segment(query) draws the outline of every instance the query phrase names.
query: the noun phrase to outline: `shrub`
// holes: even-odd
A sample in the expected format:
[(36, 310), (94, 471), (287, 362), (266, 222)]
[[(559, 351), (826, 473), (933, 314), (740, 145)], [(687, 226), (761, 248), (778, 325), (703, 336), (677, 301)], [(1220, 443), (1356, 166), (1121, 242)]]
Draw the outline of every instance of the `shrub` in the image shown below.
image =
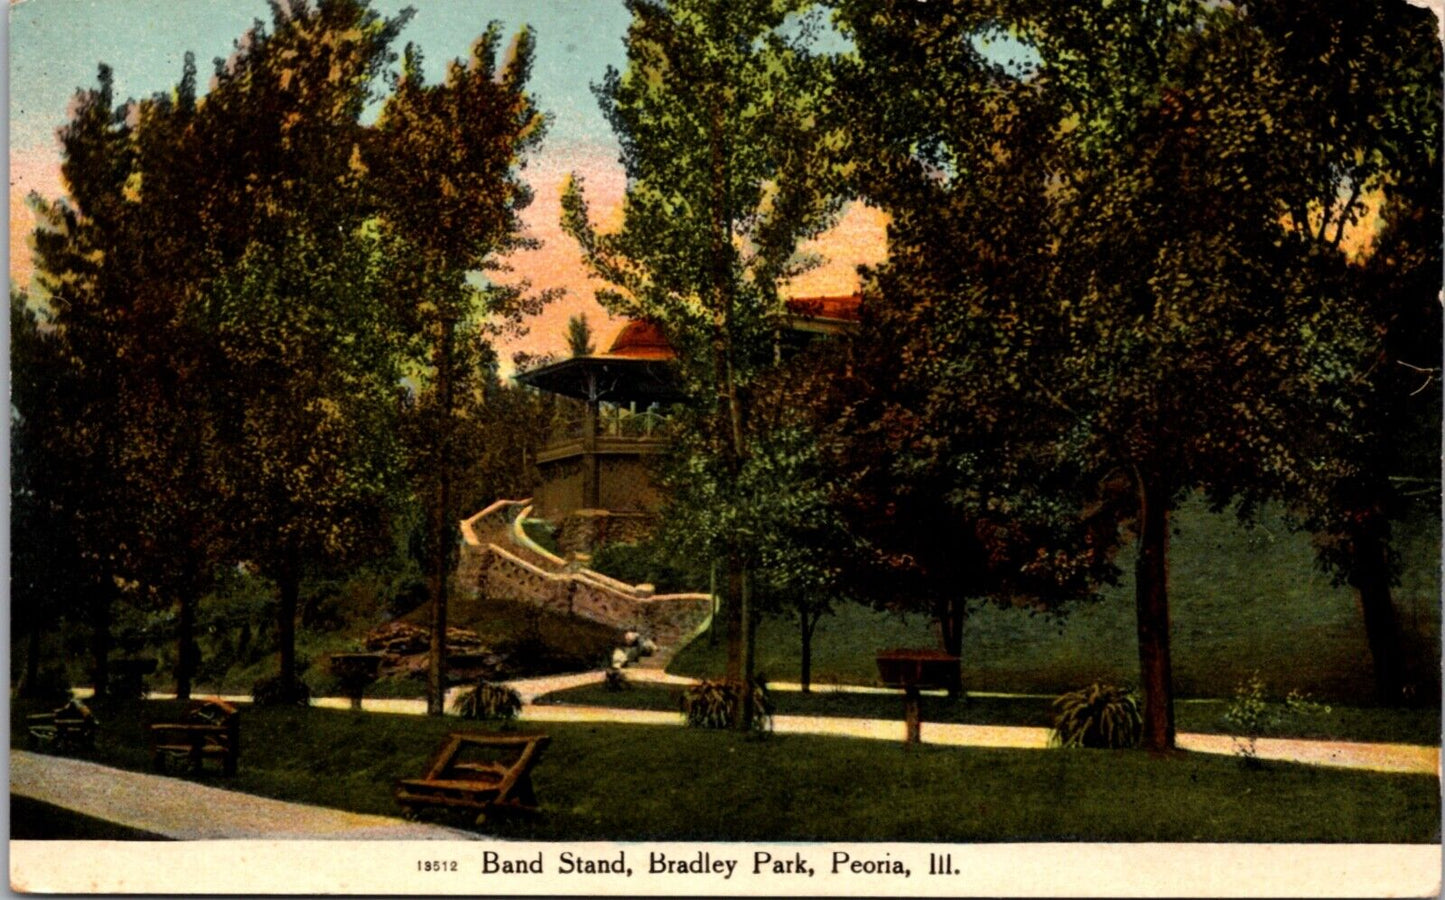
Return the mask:
[[(682, 712), (689, 727), (720, 729), (732, 728), (735, 724), (735, 715), (743, 689), (742, 682), (730, 680), (704, 680), (684, 690), (681, 701)], [(764, 683), (759, 681), (754, 684), (752, 695), (752, 729), (763, 732), (771, 730), (774, 705)]]
[(1232, 730), (1231, 737), (1242, 763), (1248, 768), (1259, 768), (1261, 763), (1258, 757), (1257, 741), (1266, 731), (1297, 715), (1311, 715), (1328, 714), (1331, 710), (1329, 706), (1317, 703), (1298, 691), (1292, 691), (1286, 698), (1282, 708), (1272, 708), (1266, 700), (1266, 683), (1257, 670), (1237, 685), (1234, 696), (1223, 717)]
[(1052, 703), (1056, 710), (1051, 743), (1057, 746), (1111, 749), (1139, 746), (1142, 728), (1142, 718), (1137, 697), (1129, 689), (1096, 683), (1083, 689), (1062, 695)]
[(299, 678), (289, 684), (279, 675), (260, 680), (253, 685), (252, 692), (253, 703), (259, 707), (294, 706), (308, 706), (310, 701), (310, 688)]
[(453, 703), (452, 711), (463, 718), (483, 720), (510, 720), (517, 716), (522, 706), (522, 700), (517, 691), (504, 684), (481, 680), (472, 688), (461, 693)]
[(676, 557), (670, 555), (652, 542), (640, 543), (610, 543), (597, 548), (588, 567), (598, 572), (629, 584), (652, 584), (658, 594), (663, 594), (704, 589), (708, 583), (707, 569), (684, 562), (679, 566)]

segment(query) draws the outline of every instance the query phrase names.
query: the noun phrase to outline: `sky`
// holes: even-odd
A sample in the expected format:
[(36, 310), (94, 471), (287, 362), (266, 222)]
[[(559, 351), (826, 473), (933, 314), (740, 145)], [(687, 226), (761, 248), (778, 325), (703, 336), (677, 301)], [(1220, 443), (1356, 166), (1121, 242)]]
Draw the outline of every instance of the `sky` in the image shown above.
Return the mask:
[[(526, 278), (536, 290), (564, 287), (567, 294), (532, 321), (527, 334), (500, 347), (504, 361), (514, 352), (544, 353), (564, 350), (566, 319), (585, 311), (603, 348), (623, 323), (608, 318), (593, 298), (599, 283), (589, 278), (574, 242), (558, 226), (560, 188), (569, 171), (583, 175), (596, 220), (616, 222), (625, 184), (615, 141), (590, 89), (610, 65), (622, 68), (628, 16), (621, 0), (410, 0), (373, 0), (374, 8), (392, 16), (409, 4), (417, 8), (397, 47), (413, 41), (424, 51), (428, 78), (438, 80), (447, 59), (467, 56), (471, 44), (491, 20), (501, 21), (509, 35), (526, 23), (536, 30), (538, 45), (530, 87), (553, 120), (546, 143), (526, 169), (537, 198), (524, 216), (531, 235), (543, 241), (540, 249), (513, 255), (508, 280)], [(140, 97), (171, 88), (180, 77), (184, 52), (194, 51), (203, 88), (214, 58), (229, 56), (233, 43), (256, 19), (271, 20), (263, 0), (11, 0), (9, 28), (10, 90), (10, 269), (13, 286), (28, 285), (31, 271), (28, 234), (35, 224), (24, 199), (32, 190), (51, 198), (63, 195), (57, 134), (77, 89), (93, 87), (101, 61), (114, 68), (116, 98)], [(828, 263), (789, 286), (785, 293), (795, 296), (848, 293), (857, 288), (856, 266), (883, 259), (885, 218), (879, 211), (853, 204), (835, 228), (809, 248), (823, 253)]]

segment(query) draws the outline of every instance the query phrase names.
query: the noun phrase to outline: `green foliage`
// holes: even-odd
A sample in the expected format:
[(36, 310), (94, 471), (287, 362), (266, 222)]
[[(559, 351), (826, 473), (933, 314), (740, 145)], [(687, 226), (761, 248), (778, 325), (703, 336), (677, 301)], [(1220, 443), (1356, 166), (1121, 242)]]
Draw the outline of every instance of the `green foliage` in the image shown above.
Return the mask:
[[(1261, 509), (1256, 526), (1242, 527), (1232, 511), (1212, 512), (1200, 497), (1187, 501), (1171, 519), (1171, 620), (1174, 681), (1181, 697), (1229, 697), (1255, 666), (1280, 695), (1297, 689), (1337, 705), (1354, 705), (1373, 692), (1373, 674), (1360, 662), (1368, 651), (1355, 594), (1315, 568), (1309, 535), (1290, 533), (1277, 506)], [(1103, 589), (1103, 601), (1079, 606), (1062, 619), (989, 604), (971, 611), (965, 643), (964, 682), (969, 689), (1055, 696), (1096, 680), (1126, 685), (1138, 679), (1137, 626), (1132, 582), (1126, 574), (1118, 586)], [(937, 639), (926, 615), (901, 616), (844, 602), (822, 625), (815, 640), (814, 664), (819, 680), (868, 685), (877, 681), (874, 651), (891, 646), (925, 646)], [(1439, 673), (1440, 549), (1438, 512), (1403, 532), (1403, 581), (1396, 594), (1403, 629), (1410, 638), (1410, 667)], [(779, 681), (801, 680), (797, 630), (787, 616), (764, 616), (757, 633), (757, 665)], [(668, 665), (672, 673), (715, 678), (727, 670), (722, 649), (699, 639), (681, 650)], [(1127, 548), (1119, 559), (1126, 572), (1132, 568)]]
[[(741, 682), (730, 680), (705, 680), (689, 686), (682, 693), (680, 703), (686, 724), (690, 727), (710, 729), (731, 729), (736, 727), (736, 717), (741, 707), (740, 701), (743, 695), (743, 686)], [(751, 727), (758, 732), (771, 732), (774, 705), (765, 684), (760, 680), (754, 684), (750, 700), (752, 707)]]
[(494, 721), (514, 719), (522, 709), (521, 695), (507, 685), (482, 680), (473, 687), (459, 694), (453, 702), (452, 711), (463, 718)]
[(1275, 731), (1294, 718), (1327, 715), (1332, 711), (1330, 706), (1313, 701), (1309, 696), (1296, 689), (1287, 694), (1283, 706), (1269, 703), (1266, 698), (1267, 684), (1259, 672), (1255, 672), (1236, 686), (1235, 693), (1222, 718), (1229, 728), (1237, 753), (1247, 768), (1258, 768), (1261, 764), (1258, 755), (1258, 739), (1264, 734)]
[(281, 674), (257, 681), (251, 691), (253, 703), (258, 707), (295, 706), (308, 706), (310, 702), (310, 688), (300, 679), (289, 681)]
[[(667, 484), (682, 515), (664, 527), (698, 548), (691, 556), (726, 569), (720, 582), (729, 614), (749, 619), (748, 557), (754, 554), (746, 524), (756, 513), (738, 474), (750, 455), (747, 390), (774, 361), (774, 336), (786, 311), (780, 292), (786, 281), (817, 264), (817, 258), (798, 251), (799, 242), (823, 233), (840, 207), (834, 163), (828, 157), (830, 125), (818, 114), (828, 89), (826, 70), (810, 48), (819, 23), (810, 0), (743, 0), (725, 6), (714, 0), (631, 2), (626, 70), (609, 69), (595, 93), (622, 146), (622, 162), (628, 175), (622, 227), (611, 233), (599, 232), (591, 218), (582, 181), (575, 176), (562, 189), (562, 228), (579, 242), (588, 268), (608, 285), (597, 297), (610, 314), (654, 322), (677, 353), (677, 376), (690, 405), (672, 449), (677, 461)], [(752, 677), (744, 641), (731, 645), (747, 678)]]
[[(420, 389), (402, 399), (402, 428), (412, 489), (422, 509), (424, 569), (432, 602), (433, 660), (437, 659), (447, 622), (449, 579), (456, 566), (456, 522), (477, 507), (465, 485), (480, 487), (469, 471), (498, 448), (518, 456), (512, 441), (496, 441), (488, 408), (498, 390), (493, 336), (521, 333), (523, 316), (537, 313), (552, 294), (531, 296), (528, 283), (504, 284), (494, 277), (510, 252), (539, 245), (523, 234), (521, 213), (532, 201), (532, 191), (520, 176), (527, 156), (539, 147), (547, 121), (526, 89), (533, 61), (535, 34), (522, 28), (500, 61), (502, 25), (492, 21), (473, 45), (468, 60), (449, 63), (442, 83), (426, 84), (421, 51), (413, 44), (406, 48), (400, 78), (383, 106), (365, 155), (369, 179), (378, 199), (376, 226), (385, 257), (383, 276), (394, 298), (395, 336)], [(434, 663), (428, 678), (429, 711), (442, 714), (445, 674)], [(475, 272), (487, 273), (478, 283), (470, 277)]]
[[(697, 558), (670, 552), (670, 544), (665, 540), (652, 539), (641, 543), (610, 543), (597, 548), (589, 565), (592, 569), (629, 584), (653, 584), (659, 594), (694, 591), (706, 588), (709, 576), (705, 567), (692, 561)], [(669, 529), (665, 525), (658, 530), (665, 535)]]
[[(840, 61), (840, 79), (858, 114), (853, 151), (859, 190), (891, 214), (889, 262), (870, 273), (866, 348), (897, 371), (905, 403), (863, 409), (882, 448), (870, 457), (921, 488), (909, 501), (937, 497), (980, 513), (964, 521), (1006, 531), (1021, 523), (1042, 551), (1036, 562), (1090, 585), (1114, 548), (1131, 535), (1140, 543), (1135, 580), (1142, 635), (1167, 633), (1167, 516), (1184, 495), (1201, 489), (1221, 508), (1238, 499), (1246, 517), (1262, 502), (1346, 477), (1356, 462), (1329, 449), (1338, 438), (1374, 430), (1360, 419), (1366, 374), (1380, 368), (1378, 329), (1366, 313), (1343, 238), (1364, 211), (1365, 196), (1419, 165), (1378, 165), (1390, 156), (1428, 159), (1439, 137), (1390, 125), (1398, 99), (1438, 94), (1438, 67), (1400, 67), (1378, 53), (1395, 39), (1355, 41), (1381, 6), (1361, 3), (1323, 27), (1298, 5), (1122, 2), (1064, 6), (984, 4), (959, 10), (844, 0), (839, 17), (860, 53)], [(1166, 648), (1160, 644), (1145, 656), (1146, 741), (1162, 748), (1170, 735)], [(1034, 59), (1026, 66), (998, 65), (979, 53), (971, 38), (1000, 29), (1014, 34)], [(1425, 15), (1392, 6), (1415, 21), (1405, 58), (1439, 58)], [(1322, 90), (1296, 67), (1327, 49), (1339, 88)], [(1358, 95), (1344, 86), (1352, 67), (1384, 71), (1393, 88)], [(1000, 546), (1015, 572), (1036, 561)], [(876, 367), (871, 373), (885, 394), (895, 383)]]
[(1137, 747), (1140, 741), (1142, 718), (1137, 697), (1128, 689), (1096, 683), (1086, 688), (1060, 696), (1052, 703), (1056, 710), (1051, 741), (1055, 746), (1109, 749)]
[[(118, 104), (109, 67), (101, 66), (96, 88), (80, 92), (62, 136), (66, 201), (36, 199), (36, 279), (69, 370), (46, 441), (67, 476), (48, 488), (59, 521), (85, 523), (73, 536), (79, 564), (48, 567), (75, 573), (100, 668), (108, 651), (111, 611), (117, 599), (168, 622), (176, 639), (177, 684), (189, 687), (200, 611), (213, 572), (246, 560), (268, 576), (277, 593), (274, 637), (283, 677), (295, 679), (295, 624), (303, 583), (392, 551), (392, 528), (404, 522), (403, 450), (410, 453), (419, 501), (428, 511), (430, 570), (445, 569), (449, 526), (480, 492), (531, 479), (522, 465), (497, 466), (511, 419), (536, 420), (497, 383), (495, 355), (484, 338), (516, 327), (541, 302), (519, 286), (468, 282), (468, 271), (496, 271), (505, 252), (524, 246), (518, 216), (531, 194), (516, 172), (542, 135), (543, 117), (524, 93), (533, 40), (525, 31), (499, 67), (500, 28), (488, 27), (468, 63), (451, 66), (444, 85), (423, 84), (420, 55), (409, 51), (401, 77), (378, 90), (378, 78), (396, 58), (390, 48), (412, 13), (386, 19), (363, 0), (273, 3), (270, 23), (257, 22), (217, 68), (204, 103), (198, 103), (194, 60), (188, 53), (175, 90)], [(421, 393), (400, 397), (402, 377), (430, 366), (438, 378), (421, 377)], [(502, 415), (477, 414), (492, 393), (501, 396)], [(362, 124), (367, 105), (385, 99), (378, 122)], [(26, 372), (39, 371), (37, 354), (21, 348)], [(448, 492), (453, 477), (470, 488)]]

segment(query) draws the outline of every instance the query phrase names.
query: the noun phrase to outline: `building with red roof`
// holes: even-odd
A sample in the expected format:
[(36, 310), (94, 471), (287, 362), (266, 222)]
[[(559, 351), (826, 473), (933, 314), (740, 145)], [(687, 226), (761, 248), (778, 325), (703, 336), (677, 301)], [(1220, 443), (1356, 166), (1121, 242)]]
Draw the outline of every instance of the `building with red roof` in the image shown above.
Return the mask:
[[(558, 523), (580, 514), (589, 521), (586, 540), (569, 542), (590, 546), (607, 540), (607, 528), (599, 528), (598, 517), (646, 518), (662, 501), (650, 477), (649, 458), (665, 450), (668, 442), (668, 407), (685, 399), (674, 366), (676, 354), (660, 327), (649, 321), (628, 321), (605, 352), (561, 360), (517, 375), (518, 382), (576, 401), (554, 424), (552, 438), (537, 456), (541, 481), (533, 495), (536, 516)], [(857, 327), (861, 295), (846, 295), (787, 299), (787, 324), (778, 337), (782, 350), (794, 349), (822, 335), (839, 334)], [(635, 529), (625, 528), (630, 537), (635, 537)]]

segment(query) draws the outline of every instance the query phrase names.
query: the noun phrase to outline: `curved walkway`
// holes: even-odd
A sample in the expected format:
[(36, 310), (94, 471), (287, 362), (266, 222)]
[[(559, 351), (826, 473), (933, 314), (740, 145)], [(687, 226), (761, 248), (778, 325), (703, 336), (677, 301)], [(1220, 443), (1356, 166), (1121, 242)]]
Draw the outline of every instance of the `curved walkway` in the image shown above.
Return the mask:
[[(1332, 767), (1409, 774), (1440, 774), (1440, 747), (1424, 745), (1272, 738), (1259, 738), (1255, 748), (1259, 759)], [(601, 682), (605, 672), (595, 671), (515, 680), (509, 683), (523, 697), (523, 720), (542, 722), (609, 722), (657, 725), (682, 725), (681, 716), (675, 712), (572, 705), (535, 705), (535, 700), (546, 694)], [(1048, 747), (1049, 729), (1036, 727), (972, 725), (924, 722), (921, 740), (932, 745), (1041, 749)], [(782, 715), (773, 717), (776, 733), (797, 733), (901, 741), (905, 730), (902, 720)], [(1180, 750), (1221, 755), (1236, 755), (1238, 751), (1232, 736), (1220, 734), (1180, 733), (1175, 740)], [(417, 699), (368, 698), (363, 701), (363, 710), (399, 714), (425, 714), (425, 702)], [(635, 682), (685, 686), (696, 680), (650, 668), (627, 668), (627, 678)], [(885, 689), (862, 686), (839, 686), (826, 689), (854, 693), (896, 693)], [(347, 708), (350, 701), (344, 698), (318, 698), (312, 704), (327, 708)], [(800, 685), (770, 681), (772, 691), (797, 691)], [(250, 697), (236, 697), (243, 703)]]
[(169, 839), (184, 840), (238, 839), (371, 840), (477, 840), (487, 838), (475, 832), (275, 800), (173, 778), (112, 768), (83, 760), (12, 750), (9, 763), (11, 793)]

